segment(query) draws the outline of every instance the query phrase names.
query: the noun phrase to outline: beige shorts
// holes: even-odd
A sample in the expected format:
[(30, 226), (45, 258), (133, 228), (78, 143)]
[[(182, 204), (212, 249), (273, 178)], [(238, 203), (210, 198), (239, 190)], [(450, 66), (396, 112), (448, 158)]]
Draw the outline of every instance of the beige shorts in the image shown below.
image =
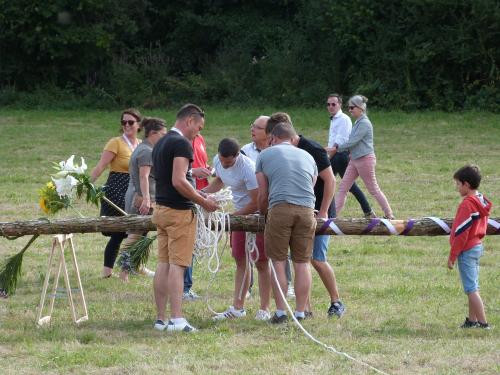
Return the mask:
[(172, 264), (180, 266), (187, 267), (191, 265), (192, 258), (196, 234), (196, 227), (197, 219), (191, 209), (183, 210), (179, 210), (163, 206), (157, 204), (154, 208), (152, 222), (157, 226), (158, 240), (158, 262)]
[(292, 261), (299, 263), (309, 262), (312, 254), (313, 242), (316, 226), (316, 220), (313, 209), (311, 208), (285, 203), (281, 203), (272, 207), (268, 212), (265, 229), (265, 249), (267, 257), (273, 260), (282, 261), (286, 260), (288, 255), (288, 247), (290, 247)]

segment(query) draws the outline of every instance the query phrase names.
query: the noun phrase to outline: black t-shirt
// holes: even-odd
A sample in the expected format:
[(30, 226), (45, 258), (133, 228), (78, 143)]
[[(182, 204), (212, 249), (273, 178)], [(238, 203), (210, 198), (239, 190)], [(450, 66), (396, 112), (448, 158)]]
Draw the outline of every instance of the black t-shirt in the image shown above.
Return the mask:
[(188, 139), (181, 135), (176, 130), (170, 130), (165, 136), (158, 141), (153, 150), (153, 167), (156, 183), (156, 203), (165, 206), (176, 209), (191, 209), (195, 204), (183, 196), (176, 190), (172, 184), (173, 161), (175, 157), (186, 157), (189, 161), (189, 165), (186, 177), (189, 182), (194, 186), (194, 181), (191, 172), (191, 165), (193, 161), (193, 149), (191, 144)]
[[(318, 174), (327, 168), (331, 168), (331, 164), (328, 157), (326, 150), (318, 143), (312, 140), (307, 139), (300, 135), (300, 138), (297, 147), (309, 153), (314, 159), (316, 163), (318, 171)], [(315, 209), (319, 210), (323, 199), (324, 183), (323, 179), (318, 175), (317, 181), (314, 187), (314, 191), (316, 198)], [(335, 207), (333, 199), (328, 211), (328, 217), (335, 217)]]

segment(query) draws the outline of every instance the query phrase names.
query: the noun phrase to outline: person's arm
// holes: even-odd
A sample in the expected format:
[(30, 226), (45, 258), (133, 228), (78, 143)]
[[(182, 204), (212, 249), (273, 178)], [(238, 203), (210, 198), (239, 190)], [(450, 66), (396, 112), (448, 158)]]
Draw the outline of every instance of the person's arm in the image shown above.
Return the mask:
[(316, 217), (323, 218), (328, 218), (328, 211), (334, 196), (335, 191), (336, 181), (331, 167), (327, 167), (320, 172), (319, 175), (322, 179), (324, 183), (323, 196), (319, 212)]
[(151, 169), (150, 165), (140, 166), (139, 170), (140, 190), (141, 190), (142, 202), (139, 208), (139, 212), (143, 215), (149, 214), (151, 207), (151, 203), (149, 191), (149, 177)]
[(258, 184), (258, 206), (259, 210), (262, 215), (266, 215), (267, 213), (269, 201), (268, 203), (269, 192), (268, 189), (269, 189), (268, 180), (266, 176), (261, 172), (257, 172), (256, 175), (257, 180)]
[(113, 160), (116, 156), (116, 154), (110, 151), (103, 151), (103, 152), (99, 161), (95, 168), (92, 171), (90, 176), (90, 180), (93, 184), (102, 173)]
[(448, 268), (452, 269), (454, 265), (459, 254), (464, 250), (465, 246), (469, 239), (469, 235), (471, 227), (473, 222), (471, 216), (474, 211), (474, 207), (471, 207), (469, 203), (466, 201), (460, 205), (453, 223), (451, 236), (450, 237), (450, 251), (448, 259)]
[(224, 188), (224, 184), (220, 178), (221, 177), (216, 176), (210, 183), (209, 185), (202, 189), (202, 192), (207, 193), (215, 193), (219, 191), (223, 188)]
[(207, 168), (203, 167), (198, 167), (200, 168), (192, 168), (192, 175), (197, 178), (200, 179), (205, 179), (211, 176), (211, 170)]
[(348, 141), (343, 144), (338, 145), (337, 150), (337, 152), (339, 152), (347, 150), (353, 147), (363, 140), (369, 132), (369, 125), (362, 122), (360, 122), (353, 130), (348, 140)]
[(173, 161), (172, 182), (173, 187), (184, 197), (201, 206), (206, 210), (212, 212), (218, 209), (218, 205), (216, 201), (209, 197), (204, 197), (199, 193), (196, 190), (189, 182), (186, 178), (187, 173), (189, 165), (189, 159), (182, 157), (175, 157)]
[(259, 189), (254, 189), (252, 190), (248, 190), (248, 194), (251, 199), (251, 201), (246, 205), (240, 209), (235, 211), (233, 214), (236, 215), (246, 215), (255, 213), (258, 209), (258, 205)]

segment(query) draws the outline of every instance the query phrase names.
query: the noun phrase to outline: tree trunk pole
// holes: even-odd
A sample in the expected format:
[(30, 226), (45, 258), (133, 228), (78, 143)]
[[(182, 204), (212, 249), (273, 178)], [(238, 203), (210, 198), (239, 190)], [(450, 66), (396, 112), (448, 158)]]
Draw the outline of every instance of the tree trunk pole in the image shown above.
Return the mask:
[[(69, 218), (56, 220), (40, 219), (27, 221), (5, 222), (0, 222), (0, 237), (15, 237), (38, 234), (58, 234), (81, 233), (136, 231), (140, 232), (155, 231), (156, 227), (151, 221), (151, 216), (130, 215), (119, 217)], [(390, 231), (381, 219), (360, 219), (341, 218), (332, 220), (330, 226), (326, 225), (324, 219), (318, 219), (316, 232), (320, 233), (323, 228), (323, 234), (330, 235), (337, 235), (332, 227), (337, 228), (345, 235), (391, 235)], [(430, 218), (421, 218), (405, 220), (388, 220), (398, 234), (409, 236), (439, 236), (448, 234), (443, 228)], [(264, 216), (254, 215), (235, 216), (230, 215), (230, 230), (253, 232), (263, 232), (265, 224)], [(488, 226), (487, 235), (500, 235), (500, 218), (492, 218)], [(440, 220), (451, 229), (453, 219), (445, 218)]]

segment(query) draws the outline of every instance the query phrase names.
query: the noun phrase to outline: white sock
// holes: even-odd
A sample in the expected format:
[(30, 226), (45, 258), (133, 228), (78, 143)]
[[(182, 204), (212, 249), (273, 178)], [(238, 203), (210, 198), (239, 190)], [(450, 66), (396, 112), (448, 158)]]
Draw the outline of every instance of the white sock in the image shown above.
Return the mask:
[(276, 310), (276, 314), (279, 318), (280, 317), (284, 315), (287, 315), (285, 311), (283, 310)]
[(305, 318), (305, 313), (304, 311), (300, 312), (299, 311), (295, 311), (294, 315), (295, 315), (296, 318)]

